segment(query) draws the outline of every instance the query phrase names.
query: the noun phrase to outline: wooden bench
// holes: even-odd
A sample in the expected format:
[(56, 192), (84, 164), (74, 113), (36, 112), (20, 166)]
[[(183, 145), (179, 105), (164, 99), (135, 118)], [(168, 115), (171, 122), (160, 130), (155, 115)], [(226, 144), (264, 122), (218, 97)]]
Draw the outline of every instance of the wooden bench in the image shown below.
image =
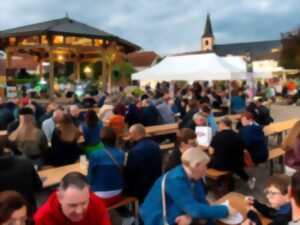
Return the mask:
[(119, 208), (125, 206), (131, 206), (132, 208), (133, 214), (135, 218), (135, 225), (138, 225), (139, 217), (139, 203), (137, 198), (133, 197), (124, 197), (122, 200), (109, 207), (108, 210), (118, 209)]
[(287, 120), (278, 122), (274, 122), (266, 126), (265, 126), (263, 130), (264, 130), (265, 136), (269, 136), (280, 133), (284, 132), (292, 128), (299, 119), (295, 118)]
[[(232, 173), (229, 171), (221, 171), (216, 169), (210, 168), (207, 169), (206, 177), (213, 181), (214, 190), (216, 195), (220, 195), (224, 194), (229, 190), (229, 186), (231, 183)], [(274, 160), (279, 158), (281, 167), (281, 172), (284, 172), (284, 165), (283, 158), (285, 154), (284, 150), (280, 148), (276, 148), (269, 151), (269, 156), (267, 161), (271, 162), (270, 163), (270, 175), (273, 175), (274, 171)], [(221, 191), (217, 190), (223, 186), (225, 191)], [(228, 185), (227, 187), (225, 186)]]
[(212, 182), (212, 188), (215, 195), (215, 196), (219, 197), (222, 196), (230, 191), (230, 186), (233, 185), (232, 177), (232, 173), (229, 171), (221, 171), (216, 169), (210, 168), (207, 169), (206, 177), (210, 179)]
[(160, 148), (162, 151), (166, 151), (173, 150), (175, 148), (175, 144), (173, 143), (169, 143), (165, 144), (161, 144), (160, 146)]
[(279, 148), (277, 148), (270, 150), (269, 153), (268, 161), (270, 162), (270, 175), (273, 175), (274, 171), (274, 161), (275, 159), (279, 159), (279, 162), (281, 167), (281, 171), (283, 174), (284, 170), (284, 159), (285, 151), (283, 149)]
[(153, 126), (149, 126), (145, 127), (146, 135), (149, 136), (156, 136), (168, 134), (174, 134), (179, 130), (178, 125), (177, 123), (173, 123), (171, 124), (157, 125)]
[(220, 122), (220, 120), (221, 120), (225, 117), (229, 118), (231, 121), (235, 122), (239, 120), (241, 115), (239, 114), (228, 114), (230, 115), (226, 115), (218, 117), (215, 118), (216, 122)]

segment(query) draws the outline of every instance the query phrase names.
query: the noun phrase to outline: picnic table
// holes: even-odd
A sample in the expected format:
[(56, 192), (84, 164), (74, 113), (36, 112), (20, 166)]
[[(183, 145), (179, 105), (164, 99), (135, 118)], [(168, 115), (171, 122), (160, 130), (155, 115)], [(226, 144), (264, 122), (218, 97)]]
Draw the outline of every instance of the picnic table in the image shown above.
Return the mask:
[(278, 122), (274, 122), (264, 127), (264, 132), (266, 136), (270, 136), (272, 135), (281, 133), (286, 131), (292, 128), (299, 119), (295, 118), (287, 120)]
[[(219, 204), (224, 202), (227, 200), (229, 201), (230, 205), (238, 211), (238, 212), (242, 214), (244, 220), (246, 219), (247, 211), (247, 205), (245, 199), (246, 196), (245, 196), (242, 194), (235, 192), (230, 192), (222, 197), (222, 198), (219, 199), (214, 203)], [(263, 225), (266, 225), (270, 223), (271, 221), (270, 219), (265, 217), (259, 213), (258, 213)], [(219, 222), (219, 224), (225, 224), (220, 222)]]
[(38, 170), (38, 175), (39, 175), (43, 182), (43, 187), (46, 188), (56, 185), (60, 182), (65, 175), (71, 172), (79, 172), (85, 175), (87, 175), (87, 163), (85, 164), (83, 164), (79, 162), (76, 163), (64, 166), (56, 167), (39, 171)]

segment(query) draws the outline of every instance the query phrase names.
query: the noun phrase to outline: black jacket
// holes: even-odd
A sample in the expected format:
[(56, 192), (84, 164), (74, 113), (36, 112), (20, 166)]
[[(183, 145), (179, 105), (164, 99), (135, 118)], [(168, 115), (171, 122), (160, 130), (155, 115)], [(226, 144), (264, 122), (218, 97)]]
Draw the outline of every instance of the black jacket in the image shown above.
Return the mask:
[[(259, 212), (264, 216), (272, 220), (272, 222), (268, 224), (271, 225), (288, 225), (289, 221), (293, 220), (292, 219), (292, 217), (291, 210), (287, 210), (287, 212), (282, 212), (273, 208), (267, 206), (255, 200), (253, 205), (256, 209)], [(255, 225), (260, 225), (262, 224), (256, 212), (250, 210), (247, 215), (247, 217), (251, 220), (257, 224)]]
[(214, 149), (214, 153), (211, 158), (211, 160), (209, 166), (210, 167), (221, 170), (229, 170), (233, 171), (237, 169), (240, 169), (244, 167), (244, 161), (243, 157), (244, 153), (244, 146), (242, 138), (235, 132), (232, 130), (224, 130), (219, 132), (213, 137), (213, 138), (211, 142), (211, 147), (215, 148)]
[(11, 190), (17, 191), (23, 195), (28, 201), (34, 209), (36, 206), (35, 198), (34, 193), (42, 189), (42, 182), (32, 164), (29, 160), (21, 158), (15, 157), (9, 154), (4, 154), (6, 155), (0, 156), (0, 191)]

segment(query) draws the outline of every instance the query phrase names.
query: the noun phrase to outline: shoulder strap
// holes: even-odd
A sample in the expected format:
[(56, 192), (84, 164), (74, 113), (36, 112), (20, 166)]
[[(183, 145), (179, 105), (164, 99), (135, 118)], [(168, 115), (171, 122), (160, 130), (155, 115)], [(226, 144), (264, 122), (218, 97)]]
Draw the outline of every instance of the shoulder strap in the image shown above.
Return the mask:
[(109, 151), (105, 149), (105, 148), (104, 146), (103, 150), (112, 161), (114, 165), (118, 168), (121, 173), (122, 173), (123, 168), (122, 167), (113, 156)]
[(163, 215), (163, 225), (168, 225), (167, 216), (166, 200), (166, 192), (165, 190), (166, 186), (166, 182), (167, 172), (163, 177), (162, 179), (161, 188), (162, 205)]

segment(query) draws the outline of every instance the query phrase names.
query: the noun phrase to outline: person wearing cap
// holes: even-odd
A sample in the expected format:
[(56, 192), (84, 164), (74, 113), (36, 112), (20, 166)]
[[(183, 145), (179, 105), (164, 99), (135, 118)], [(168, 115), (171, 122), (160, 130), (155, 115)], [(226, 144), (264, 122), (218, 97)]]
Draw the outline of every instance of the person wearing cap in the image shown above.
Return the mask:
[(262, 127), (260, 126), (254, 121), (253, 116), (250, 112), (245, 112), (241, 114), (241, 122), (242, 126), (240, 128), (239, 132), (243, 140), (245, 147), (245, 149), (249, 152), (254, 163), (257, 164), (264, 162), (268, 159), (268, 150), (265, 136)]
[[(206, 198), (202, 179), (206, 173), (206, 168), (209, 161), (209, 157), (204, 152), (202, 148), (196, 147), (188, 148), (181, 156), (182, 164), (171, 170), (157, 180), (148, 194), (143, 204), (142, 204), (140, 212), (145, 225), (152, 225), (154, 224), (161, 225), (166, 223), (171, 224), (183, 224), (182, 220), (198, 221), (199, 219), (203, 224), (210, 225), (215, 224), (214, 220), (228, 217), (236, 211), (229, 206), (221, 205), (210, 205)], [(163, 211), (166, 212), (166, 222), (163, 218)], [(166, 204), (164, 210), (162, 204), (163, 200)]]

